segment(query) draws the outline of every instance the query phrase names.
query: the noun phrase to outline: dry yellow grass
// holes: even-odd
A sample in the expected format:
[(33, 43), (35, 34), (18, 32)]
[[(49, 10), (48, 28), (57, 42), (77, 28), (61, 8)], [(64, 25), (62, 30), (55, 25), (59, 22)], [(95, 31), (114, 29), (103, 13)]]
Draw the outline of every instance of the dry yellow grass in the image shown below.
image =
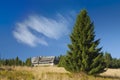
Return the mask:
[(120, 77), (120, 69), (109, 69), (105, 72), (100, 74), (100, 75), (105, 76), (118, 77)]
[[(63, 68), (61, 67), (50, 66), (48, 67), (23, 67), (25, 68), (17, 67), (14, 69), (18, 70), (19, 70), (19, 69), (31, 71), (37, 80), (48, 80), (46, 79), (51, 80), (49, 79), (53, 80), (58, 80), (56, 79), (63, 77), (61, 78), (65, 77), (63, 78), (68, 78), (69, 76), (67, 75), (71, 74)], [(67, 79), (63, 79), (61, 80), (65, 80)], [(59, 76), (58, 77), (58, 75), (59, 75)], [(53, 78), (54, 78), (55, 79), (53, 79)]]
[(4, 66), (6, 67), (1, 67), (0, 70), (0, 80), (33, 80), (34, 78), (33, 73), (29, 71), (25, 70), (20, 70), (22, 69), (17, 70), (13, 67), (12, 67)]
[[(45, 67), (27, 67), (23, 66), (25, 67), (13, 67), (11, 68), (15, 71), (25, 71), (29, 72), (33, 74), (34, 78), (33, 80), (120, 80), (120, 79), (116, 79), (110, 78), (112, 79), (108, 78), (100, 77), (89, 76), (83, 73), (75, 74), (73, 74), (67, 71), (62, 67), (51, 66)], [(114, 77), (118, 76), (119, 78), (120, 74), (120, 69), (108, 69), (107, 72), (102, 73), (101, 75), (106, 76), (114, 76), (112, 77), (116, 76)], [(5, 80), (7, 79), (3, 79), (1, 80)]]

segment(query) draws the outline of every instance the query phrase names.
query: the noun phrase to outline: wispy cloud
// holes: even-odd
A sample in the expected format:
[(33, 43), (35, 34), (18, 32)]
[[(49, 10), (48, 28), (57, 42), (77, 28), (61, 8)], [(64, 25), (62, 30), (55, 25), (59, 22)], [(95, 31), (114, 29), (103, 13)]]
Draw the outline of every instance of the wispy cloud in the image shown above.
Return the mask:
[(35, 46), (37, 45), (35, 44), (41, 43), (39, 44), (48, 45), (46, 41), (41, 38), (39, 38), (30, 32), (28, 28), (25, 24), (19, 23), (17, 23), (16, 31), (15, 29), (13, 32), (13, 34), (15, 38), (16, 38), (18, 42), (21, 42), (34, 47)]
[[(42, 16), (36, 16), (38, 15), (33, 16), (29, 16), (28, 19), (25, 20), (21, 23), (18, 22), (14, 31), (13, 32), (14, 37), (18, 40), (17, 41), (28, 45), (34, 47), (39, 44), (41, 44), (47, 46), (48, 44), (48, 43), (45, 39), (45, 37), (52, 39), (58, 39), (63, 36), (68, 34), (69, 33), (69, 29), (68, 28), (71, 20), (70, 17), (65, 17), (60, 14), (57, 14), (57, 15), (56, 19), (53, 19)], [(38, 33), (39, 34), (37, 35), (35, 34), (30, 30), (33, 30)], [(39, 36), (38, 35), (41, 34), (43, 35), (41, 37)]]

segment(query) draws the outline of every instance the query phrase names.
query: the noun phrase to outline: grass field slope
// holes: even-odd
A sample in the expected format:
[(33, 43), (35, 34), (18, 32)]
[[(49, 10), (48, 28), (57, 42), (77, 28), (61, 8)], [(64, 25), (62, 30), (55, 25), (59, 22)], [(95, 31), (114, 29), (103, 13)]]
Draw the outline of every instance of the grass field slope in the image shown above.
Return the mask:
[(0, 80), (120, 80), (120, 69), (109, 69), (105, 72), (99, 75), (102, 75), (98, 77), (99, 76), (93, 76), (87, 75), (83, 73), (76, 73), (74, 74), (67, 71), (64, 68), (60, 67), (53, 66), (45, 67), (9, 67), (5, 66), (7, 67), (1, 67), (0, 70)]

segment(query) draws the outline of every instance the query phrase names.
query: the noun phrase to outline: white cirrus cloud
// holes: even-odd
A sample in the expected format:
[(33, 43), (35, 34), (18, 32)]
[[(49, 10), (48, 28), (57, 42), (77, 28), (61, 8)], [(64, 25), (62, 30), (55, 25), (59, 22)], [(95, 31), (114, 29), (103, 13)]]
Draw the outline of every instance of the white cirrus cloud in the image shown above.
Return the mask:
[[(48, 44), (48, 43), (45, 39), (45, 37), (52, 39), (58, 39), (63, 36), (68, 34), (69, 33), (69, 29), (68, 28), (71, 21), (70, 17), (68, 18), (69, 17), (65, 17), (60, 14), (58, 14), (56, 18), (57, 19), (53, 19), (42, 16), (29, 16), (28, 19), (27, 19), (20, 23), (16, 23), (18, 24), (16, 25), (14, 30), (13, 31), (13, 35), (17, 40), (17, 41), (28, 45), (34, 47), (38, 45), (39, 44), (41, 44), (47, 46)], [(37, 35), (33, 33), (31, 30), (35, 31), (36, 33), (37, 31)], [(39, 34), (43, 34), (42, 35), (40, 38)]]
[(25, 24), (18, 23), (17, 26), (19, 27), (15, 28), (17, 29), (13, 31), (13, 34), (14, 36), (18, 41), (19, 42), (25, 43), (29, 45), (34, 47), (34, 45), (35, 47), (37, 43), (39, 43), (44, 45), (48, 45), (46, 41), (45, 41), (41, 38), (39, 38), (31, 33), (28, 29)]

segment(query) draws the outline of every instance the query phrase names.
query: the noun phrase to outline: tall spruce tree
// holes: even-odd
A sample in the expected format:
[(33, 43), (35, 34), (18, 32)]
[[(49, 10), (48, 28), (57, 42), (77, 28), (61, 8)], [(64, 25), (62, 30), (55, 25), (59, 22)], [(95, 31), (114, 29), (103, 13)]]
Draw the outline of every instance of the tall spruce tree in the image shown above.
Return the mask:
[(101, 72), (104, 68), (104, 63), (103, 54), (101, 52), (101, 48), (98, 48), (98, 47), (100, 40), (101, 39), (95, 40), (94, 24), (93, 26), (93, 23), (91, 21), (89, 16), (88, 15), (86, 10), (82, 10), (80, 14), (77, 17), (77, 19), (75, 25), (73, 29), (73, 31), (70, 36), (71, 42), (72, 43), (68, 45), (69, 51), (68, 50), (67, 54), (64, 59), (65, 59), (64, 64), (65, 69), (67, 69), (69, 71), (74, 72), (78, 72), (82, 71), (88, 74), (95, 74)]

